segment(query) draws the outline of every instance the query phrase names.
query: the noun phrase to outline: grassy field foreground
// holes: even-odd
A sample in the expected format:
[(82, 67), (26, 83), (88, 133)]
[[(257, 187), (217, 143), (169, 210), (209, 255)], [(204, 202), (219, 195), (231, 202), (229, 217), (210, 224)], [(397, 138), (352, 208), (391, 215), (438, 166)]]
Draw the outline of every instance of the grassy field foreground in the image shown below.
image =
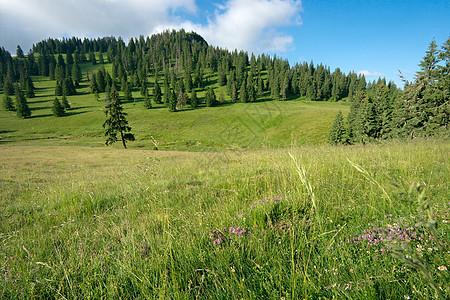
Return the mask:
[(300, 298), (407, 299), (450, 298), (449, 200), (450, 146), (448, 142), (428, 140), (408, 144), (392, 142), (382, 145), (342, 147), (305, 147), (286, 149), (207, 153), (169, 152), (134, 149), (126, 151), (115, 148), (56, 146), (1, 146), (0, 151), (0, 298), (80, 298), (84, 299), (117, 298), (295, 299)]

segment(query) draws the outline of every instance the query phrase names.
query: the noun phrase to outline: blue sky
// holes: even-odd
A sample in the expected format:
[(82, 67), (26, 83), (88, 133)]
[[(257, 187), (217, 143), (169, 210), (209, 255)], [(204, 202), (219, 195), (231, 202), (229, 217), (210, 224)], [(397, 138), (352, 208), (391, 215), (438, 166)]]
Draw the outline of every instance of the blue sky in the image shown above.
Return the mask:
[(410, 81), (418, 69), (417, 65), (425, 53), (431, 40), (435, 38), (438, 45), (442, 45), (450, 36), (450, 2), (441, 0), (383, 1), (356, 0), (344, 1), (302, 0), (215, 0), (209, 1), (179, 0), (0, 0), (0, 45), (14, 54), (18, 43), (26, 53), (32, 44), (49, 37), (59, 38), (72, 36), (93, 38), (101, 36), (122, 36), (125, 40), (142, 35), (150, 35), (168, 28), (193, 30), (199, 33), (211, 44), (232, 50), (237, 49), (257, 53), (270, 53), (288, 59), (292, 65), (304, 61), (325, 64), (333, 70), (338, 67), (346, 73), (352, 71), (364, 73), (370, 81), (382, 76), (401, 85), (398, 75), (399, 68)]

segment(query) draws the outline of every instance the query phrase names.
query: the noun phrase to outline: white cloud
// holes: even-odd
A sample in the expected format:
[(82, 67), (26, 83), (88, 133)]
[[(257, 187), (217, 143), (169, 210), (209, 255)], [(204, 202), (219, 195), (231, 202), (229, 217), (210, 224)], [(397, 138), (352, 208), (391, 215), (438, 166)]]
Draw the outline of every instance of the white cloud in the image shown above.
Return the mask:
[(189, 31), (196, 31), (201, 35), (211, 44), (232, 50), (236, 49), (256, 52), (273, 51), (286, 51), (293, 44), (293, 37), (285, 33), (276, 31), (276, 28), (293, 25), (300, 25), (301, 1), (287, 0), (230, 0), (223, 5), (218, 6), (213, 18), (208, 20), (208, 24), (204, 25), (187, 21), (180, 24), (161, 25), (154, 31), (160, 31), (168, 27), (175, 28), (184, 28)]
[[(49, 37), (55, 38), (76, 36), (81, 37), (122, 36), (124, 40), (141, 35), (147, 35), (170, 28), (192, 30), (197, 32), (205, 38), (209, 44), (226, 48), (232, 50), (236, 49), (255, 52), (280, 51), (285, 51), (292, 48), (293, 37), (282, 30), (289, 26), (297, 26), (301, 24), (300, 13), (302, 9), (300, 0), (223, 0), (222, 4), (216, 4), (215, 12), (201, 11), (194, 0), (34, 0), (0, 0), (0, 44), (13, 53), (19, 43), (26, 52), (32, 44)], [(207, 21), (202, 23), (194, 18), (208, 15)]]
[(2, 31), (0, 35), (0, 44), (10, 50), (15, 48), (17, 44), (31, 48), (31, 44), (50, 37), (76, 36), (83, 37), (93, 37), (114, 35), (126, 38), (150, 34), (157, 25), (169, 22), (170, 14), (174, 11), (182, 11), (194, 14), (198, 9), (194, 0), (130, 0), (126, 1), (116, 0), (0, 0), (0, 27)]
[(366, 77), (379, 77), (383, 76), (383, 74), (379, 72), (375, 71), (373, 72), (366, 70), (360, 70), (359, 72), (358, 70), (358, 75), (364, 75)]

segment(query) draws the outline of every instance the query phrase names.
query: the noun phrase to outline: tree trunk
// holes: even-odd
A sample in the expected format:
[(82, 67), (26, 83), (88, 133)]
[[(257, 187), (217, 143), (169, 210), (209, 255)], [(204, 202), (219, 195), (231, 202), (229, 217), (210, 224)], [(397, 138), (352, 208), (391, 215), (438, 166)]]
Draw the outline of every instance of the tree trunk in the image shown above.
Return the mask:
[(124, 135), (122, 129), (120, 129), (120, 132), (122, 140), (123, 145), (125, 149), (127, 149), (126, 142), (124, 138)]

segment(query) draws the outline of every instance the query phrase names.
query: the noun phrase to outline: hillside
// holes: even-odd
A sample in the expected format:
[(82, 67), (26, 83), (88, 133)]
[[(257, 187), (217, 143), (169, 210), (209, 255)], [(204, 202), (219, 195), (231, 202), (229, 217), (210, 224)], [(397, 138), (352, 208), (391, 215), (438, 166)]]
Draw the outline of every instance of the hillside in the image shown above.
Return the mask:
[[(295, 144), (321, 144), (326, 142), (334, 118), (340, 110), (347, 114), (349, 110), (348, 102), (318, 101), (305, 91), (299, 91), (301, 80), (295, 78), (306, 72), (313, 78), (330, 82), (330, 94), (334, 77), (326, 67), (304, 64), (290, 68), (287, 62), (263, 55), (256, 57), (243, 52), (230, 52), (210, 46), (199, 36), (193, 33), (176, 32), (160, 34), (143, 41), (131, 39), (127, 46), (119, 39), (109, 38), (90, 41), (84, 40), (54, 40), (42, 41), (33, 47), (34, 52), (23, 58), (8, 59), (8, 55), (4, 53), (0, 68), (4, 74), (3, 92), (14, 97), (14, 77), (21, 88), (25, 86), (26, 78), (31, 78), (34, 85), (33, 96), (26, 98), (32, 114), (30, 118), (20, 119), (15, 117), (16, 111), (0, 110), (0, 142), (5, 143), (59, 145), (63, 144), (99, 146), (104, 144), (104, 105), (112, 84), (120, 88), (120, 97), (136, 140), (130, 147), (148, 147), (162, 149), (207, 150), (278, 147)], [(71, 107), (61, 119), (53, 116), (52, 109), (55, 96), (62, 100), (62, 88)], [(176, 113), (169, 111), (166, 96), (178, 90), (178, 98), (182, 95), (184, 104), (177, 99)], [(364, 79), (336, 73), (347, 81), (365, 83)], [(212, 103), (207, 102), (206, 93), (212, 87), (216, 96)], [(200, 101), (195, 107), (190, 101), (194, 89)], [(156, 99), (155, 91), (156, 81), (162, 91), (160, 100)], [(274, 94), (273, 90), (283, 86), (283, 81), (286, 87)], [(131, 94), (126, 95), (124, 89), (126, 84)], [(253, 86), (244, 86), (253, 80)], [(68, 81), (72, 87), (66, 87)]]
[[(293, 144), (318, 144), (326, 142), (333, 119), (339, 110), (348, 112), (349, 108), (346, 104), (323, 102), (313, 102), (305, 100), (279, 101), (263, 101), (252, 103), (225, 104), (215, 108), (203, 107), (196, 109), (187, 109), (177, 113), (171, 113), (162, 104), (151, 109), (145, 109), (139, 92), (135, 91), (136, 102), (130, 101), (123, 103), (128, 119), (137, 139), (130, 147), (153, 147), (152, 136), (160, 149), (186, 149), (190, 150), (231, 148), (236, 149), (248, 147), (255, 148), (264, 146), (277, 147)], [(48, 145), (75, 144), (95, 146), (104, 145), (103, 129), (102, 125), (105, 119), (104, 101), (97, 101), (89, 92), (87, 82), (82, 82), (77, 95), (68, 97), (71, 108), (65, 117), (57, 118), (52, 115), (52, 105), (54, 98), (54, 81), (39, 77), (35, 79), (36, 97), (27, 101), (34, 114), (28, 119), (18, 119), (13, 112), (0, 111), (0, 128), (6, 129), (1, 132), (0, 141), (4, 143), (37, 144)]]

